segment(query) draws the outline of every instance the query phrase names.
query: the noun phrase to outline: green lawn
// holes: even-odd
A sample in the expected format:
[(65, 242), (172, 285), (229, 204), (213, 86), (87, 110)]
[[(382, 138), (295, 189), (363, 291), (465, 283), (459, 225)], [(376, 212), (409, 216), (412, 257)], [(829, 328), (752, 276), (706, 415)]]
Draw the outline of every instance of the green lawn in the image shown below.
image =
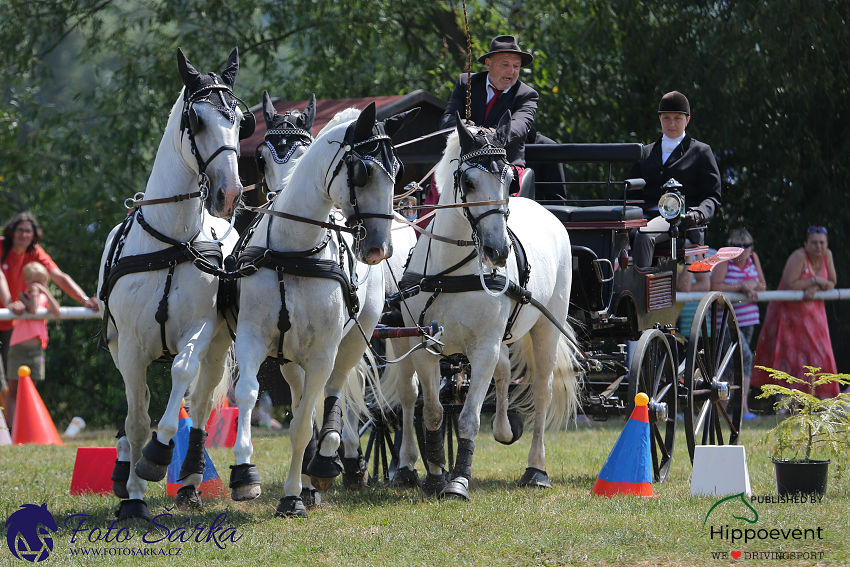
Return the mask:
[[(72, 545), (70, 529), (61, 527), (64, 519), (71, 514), (92, 514), (86, 525), (108, 531), (117, 503), (116, 497), (73, 497), (68, 494), (77, 446), (109, 446), (114, 440), (111, 433), (91, 434), (60, 447), (0, 447), (0, 511), (3, 521), (22, 504), (45, 504), (60, 525), (53, 554), (42, 565), (284, 565), (690, 565), (725, 565), (737, 563), (792, 565), (850, 565), (847, 540), (850, 535), (850, 481), (831, 475), (826, 499), (816, 504), (753, 503), (759, 518), (754, 525), (732, 517), (748, 512), (741, 502), (719, 506), (704, 527), (703, 521), (717, 498), (689, 496), (690, 467), (681, 426), (668, 482), (654, 487), (657, 499), (591, 497), (589, 492), (622, 427), (622, 423), (582, 423), (570, 431), (548, 435), (548, 470), (555, 489), (535, 492), (513, 486), (525, 467), (530, 435), (509, 447), (496, 444), (487, 428), (477, 439), (470, 503), (429, 501), (416, 492), (374, 487), (356, 495), (336, 486), (324, 495), (325, 504), (305, 521), (276, 519), (271, 516), (283, 491), (284, 474), (288, 467), (288, 436), (255, 429), (255, 461), (264, 480), (262, 497), (249, 503), (209, 500), (205, 512), (188, 517), (180, 512), (159, 521), (168, 529), (148, 533), (148, 539), (177, 538), (197, 524), (208, 526), (221, 514), (227, 514), (222, 525), (236, 541), (221, 549), (212, 541), (143, 544), (142, 537), (152, 527), (133, 524), (120, 533), (128, 542), (90, 544), (83, 532)], [(744, 426), (743, 442), (747, 447), (749, 471), (754, 495), (776, 495), (773, 471), (765, 449), (754, 444), (775, 417)], [(821, 539), (734, 543), (709, 538), (711, 524), (743, 529), (820, 529)], [(153, 514), (163, 514), (171, 503), (163, 483), (149, 485), (147, 501)], [(72, 556), (85, 550), (112, 548), (111, 553), (131, 553), (145, 548), (173, 556)], [(210, 454), (226, 484), (233, 458), (229, 449), (214, 449)], [(752, 552), (823, 553), (817, 560), (792, 558), (752, 559)], [(6, 545), (0, 545), (0, 564), (26, 565), (11, 555)], [(740, 559), (713, 557), (712, 552), (723, 553), (742, 551)]]

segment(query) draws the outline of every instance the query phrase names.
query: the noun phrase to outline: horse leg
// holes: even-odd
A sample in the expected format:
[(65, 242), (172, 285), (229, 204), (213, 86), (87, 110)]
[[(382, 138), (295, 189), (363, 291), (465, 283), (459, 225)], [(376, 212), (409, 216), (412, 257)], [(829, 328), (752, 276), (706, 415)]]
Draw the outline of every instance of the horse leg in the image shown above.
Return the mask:
[[(399, 487), (420, 487), (420, 482), (415, 466), (418, 455), (415, 426), (415, 405), (418, 394), (418, 386), (411, 358), (407, 357), (393, 366), (388, 372), (388, 378), (395, 381), (394, 387), (397, 391), (402, 407), (402, 441), (399, 453), (399, 462), (392, 480), (392, 486)], [(392, 352), (397, 353), (401, 350), (393, 347)], [(392, 344), (398, 344), (398, 340), (392, 339)]]
[(480, 345), (468, 355), (472, 370), (469, 389), (458, 423), (458, 436), (457, 457), (451, 476), (451, 480), (442, 490), (439, 497), (459, 498), (465, 500), (469, 500), (468, 487), (471, 474), (474, 449), (474, 441), (479, 431), (481, 409), (499, 358), (501, 344), (497, 343), (491, 347)]
[[(312, 484), (321, 492), (330, 488), (339, 474), (344, 471), (344, 466), (339, 454), (339, 449), (342, 438), (342, 404), (343, 388), (346, 382), (351, 378), (352, 370), (362, 358), (365, 347), (362, 337), (359, 332), (348, 332), (343, 338), (337, 351), (334, 366), (325, 389), (322, 426), (318, 436), (317, 452), (313, 456), (307, 467), (307, 471), (310, 475)], [(353, 480), (358, 490), (368, 479), (368, 472), (366, 478), (359, 481)], [(365, 470), (365, 465), (362, 471), (356, 471), (362, 474)], [(353, 458), (357, 458), (356, 453)]]
[(152, 433), (151, 439), (144, 447), (141, 460), (135, 464), (136, 474), (150, 481), (161, 481), (165, 476), (172, 459), (174, 446), (173, 437), (177, 431), (179, 423), (179, 413), (183, 399), (189, 387), (197, 378), (200, 371), (200, 357), (205, 356), (212, 336), (213, 325), (205, 321), (195, 328), (188, 338), (178, 343), (178, 352), (172, 364), (172, 386), (167, 407), (158, 425), (156, 432)]
[(183, 483), (175, 499), (175, 505), (180, 509), (188, 511), (202, 509), (202, 504), (198, 490), (202, 482), (206, 466), (205, 442), (207, 437), (206, 424), (213, 406), (213, 394), (223, 379), (229, 383), (229, 378), (226, 374), (225, 363), (231, 341), (226, 329), (219, 328), (205, 356), (201, 361), (200, 372), (196, 386), (190, 396), (190, 414), (193, 418), (192, 423), (201, 427), (193, 426), (190, 430), (187, 452), (181, 467), (178, 480)]
[[(131, 355), (126, 347), (118, 358), (120, 363), (118, 367), (124, 380), (128, 406), (128, 412), (125, 422), (126, 440), (129, 447), (129, 458), (131, 466), (137, 463), (142, 455), (142, 447), (150, 431), (150, 417), (148, 413), (150, 392), (146, 384), (146, 365), (140, 363), (141, 357)], [(128, 499), (122, 500), (117, 515), (118, 521), (136, 517), (148, 520), (152, 519), (143, 498), (148, 483), (136, 474), (134, 467), (130, 466), (129, 475), (126, 485)]]
[[(304, 505), (307, 509), (319, 506), (321, 502), (321, 497), (318, 490), (314, 487), (306, 470), (308, 464), (312, 459), (316, 452), (317, 437), (318, 433), (314, 424), (312, 436), (307, 446), (302, 460), (301, 469), (302, 490), (300, 495)], [(293, 415), (300, 407), (304, 384), (304, 371), (299, 365), (292, 363), (287, 363), (280, 366), (282, 375), (290, 388)]]
[(442, 491), (446, 484), (446, 473), (445, 468), (446, 462), (444, 446), (443, 409), (439, 399), (439, 390), (440, 374), (439, 361), (431, 355), (422, 351), (417, 351), (412, 354), (414, 367), (423, 391), (423, 427), (425, 439), (423, 445), (423, 461), (427, 470), (427, 475), (422, 487), (426, 497), (434, 497)]
[(510, 445), (519, 439), (523, 432), (523, 421), (514, 413), (507, 413), (510, 404), (509, 391), (511, 380), (511, 366), (509, 358), (507, 345), (502, 345), (494, 376), (496, 395), (496, 411), (492, 425), (494, 439), (500, 443)]
[(268, 350), (267, 339), (261, 329), (244, 321), (240, 325), (236, 340), (235, 349), (240, 375), (235, 387), (235, 396), (239, 414), (236, 441), (234, 445), (234, 455), (237, 465), (231, 465), (231, 472), (229, 486), (232, 490), (231, 498), (236, 501), (256, 499), (261, 493), (261, 480), (255, 464), (251, 463), (253, 448), (251, 437), (251, 415), (257, 400), (259, 386), (257, 375), (261, 364), (265, 359)]
[(553, 397), (553, 372), (556, 366), (558, 341), (560, 336), (550, 325), (545, 325), (546, 329), (535, 328), (521, 340), (526, 341), (523, 348), (531, 351), (527, 358), (534, 361), (529, 367), (526, 377), (531, 383), (535, 412), (533, 435), (528, 460), (528, 467), (516, 484), (524, 487), (553, 488), (545, 470), (545, 450), (544, 437), (548, 413)]
[(302, 490), (301, 473), (298, 465), (302, 464), (305, 450), (312, 436), (313, 424), (313, 412), (317, 402), (327, 382), (333, 363), (332, 356), (322, 356), (323, 353), (316, 353), (308, 359), (307, 364), (303, 365), (305, 377), (304, 386), (298, 409), (294, 412), (290, 427), (290, 439), (292, 447), (291, 465), (284, 487), (285, 497), (281, 498), (275, 514), (276, 517), (306, 517), (307, 513), (300, 495)]

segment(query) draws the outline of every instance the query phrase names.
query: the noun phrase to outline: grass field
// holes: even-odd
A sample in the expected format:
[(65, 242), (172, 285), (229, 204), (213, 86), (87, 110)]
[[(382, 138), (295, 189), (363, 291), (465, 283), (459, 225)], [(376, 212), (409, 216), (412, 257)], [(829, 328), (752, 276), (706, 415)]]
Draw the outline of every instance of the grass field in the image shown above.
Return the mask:
[[(39, 565), (362, 565), (548, 565), (726, 565), (738, 563), (785, 565), (850, 565), (850, 513), (850, 483), (847, 476), (837, 481), (832, 469), (826, 499), (816, 504), (753, 503), (759, 520), (753, 525), (732, 516), (753, 516), (740, 502), (725, 503), (713, 511), (708, 523), (702, 525), (717, 497), (690, 497), (690, 467), (682, 426), (678, 434), (670, 478), (654, 488), (657, 499), (591, 497), (589, 491), (622, 428), (622, 423), (581, 423), (576, 430), (548, 435), (547, 463), (554, 490), (535, 491), (516, 488), (514, 483), (525, 468), (530, 436), (508, 447), (497, 444), (487, 429), (477, 438), (470, 503), (430, 501), (413, 491), (374, 487), (359, 494), (348, 493), (338, 485), (324, 494), (325, 504), (305, 521), (277, 519), (271, 517), (282, 493), (289, 452), (287, 435), (255, 429), (255, 461), (264, 480), (262, 497), (254, 501), (208, 500), (204, 512), (190, 517), (175, 510), (173, 517), (158, 520), (165, 529), (134, 523), (119, 533), (119, 525), (112, 530), (112, 539), (131, 538), (125, 542), (89, 542), (88, 535), (106, 535), (119, 500), (113, 497), (68, 496), (77, 446), (111, 446), (113, 433), (91, 434), (61, 446), (0, 447), (0, 512), (3, 521), (22, 504), (45, 504), (60, 526), (52, 555)], [(743, 443), (747, 448), (750, 478), (754, 495), (777, 495), (773, 473), (766, 449), (755, 442), (776, 419), (771, 417), (744, 428)], [(765, 529), (787, 534), (791, 528), (819, 530), (820, 538), (767, 540), (745, 543), (710, 537), (711, 526)], [(219, 526), (230, 529), (223, 550), (204, 534), (188, 541), (194, 525), (209, 526), (223, 513)], [(163, 514), (171, 504), (163, 483), (149, 484), (147, 499), (152, 514)], [(72, 514), (92, 514), (86, 525), (101, 531), (81, 532), (71, 544), (72, 530), (61, 525)], [(210, 451), (219, 474), (227, 481), (233, 453), (225, 448)], [(778, 558), (753, 558), (753, 552), (815, 553), (815, 559), (785, 555)], [(5, 544), (0, 545), (0, 565), (27, 565), (13, 556)], [(138, 555), (82, 556), (86, 553), (134, 553)], [(727, 554), (742, 551), (737, 561)]]

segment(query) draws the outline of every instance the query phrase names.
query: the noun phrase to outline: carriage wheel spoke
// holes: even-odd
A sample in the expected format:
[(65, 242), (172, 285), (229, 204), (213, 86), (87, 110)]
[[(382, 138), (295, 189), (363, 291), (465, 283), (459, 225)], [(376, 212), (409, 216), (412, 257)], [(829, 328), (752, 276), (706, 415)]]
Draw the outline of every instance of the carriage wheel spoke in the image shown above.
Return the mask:
[(721, 415), (728, 419), (725, 411), (722, 407), (719, 401), (714, 404), (713, 418), (712, 421), (714, 426), (715, 436), (714, 444), (720, 445), (724, 445), (723, 437), (723, 433), (721, 425)]
[(667, 353), (663, 351), (660, 362), (656, 369), (655, 375), (653, 380), (651, 396), (654, 400), (662, 381), (667, 361)]
[(719, 331), (715, 326), (715, 347), (714, 351), (715, 355), (714, 362), (716, 366), (720, 364), (720, 358), (722, 355), (723, 346), (728, 329), (728, 319), (729, 311), (725, 308), (722, 313)]
[(730, 431), (730, 440), (736, 438), (739, 433), (737, 429), (734, 425), (730, 417), (725, 409), (721, 407), (722, 408), (717, 408), (721, 416), (726, 423)]
[[(706, 359), (700, 356), (697, 356), (696, 359), (699, 370), (701, 374), (701, 381), (704, 383), (710, 379), (712, 375), (710, 374), (706, 365)], [(696, 388), (696, 380), (694, 380), (693, 388)]]
[(703, 405), (699, 412), (697, 420), (694, 426), (694, 437), (696, 438), (699, 433), (702, 432), (705, 424), (706, 415), (710, 404), (710, 400), (706, 400)]
[(657, 445), (661, 453), (663, 462), (670, 458), (663, 436), (657, 423), (652, 426), (653, 431), (653, 435), (655, 439)]
[(727, 352), (719, 366), (716, 375), (713, 377), (716, 379), (720, 379), (723, 375), (736, 350), (737, 350), (739, 343), (732, 343), (730, 348)]
[(664, 387), (656, 396), (652, 398), (654, 402), (658, 402), (664, 398), (666, 394), (672, 386), (672, 383), (667, 383)]

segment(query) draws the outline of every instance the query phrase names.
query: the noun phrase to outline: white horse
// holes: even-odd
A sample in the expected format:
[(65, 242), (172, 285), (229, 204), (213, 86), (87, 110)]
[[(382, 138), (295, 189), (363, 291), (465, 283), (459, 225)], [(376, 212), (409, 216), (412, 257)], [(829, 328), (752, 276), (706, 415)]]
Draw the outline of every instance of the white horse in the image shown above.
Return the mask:
[[(544, 429), (547, 424), (561, 425), (577, 411), (578, 375), (573, 346), (577, 343), (567, 322), (572, 273), (570, 240), (562, 224), (539, 204), (523, 198), (511, 198), (509, 220), (507, 200), (512, 173), (505, 160), (504, 147), (510, 139), (510, 113), (505, 114), (495, 132), (479, 127), (467, 128), (459, 118), (456, 132), (451, 134), (436, 174), (441, 190), (440, 205), (461, 207), (438, 209), (428, 230), (450, 241), (422, 236), (417, 243), (401, 287), (419, 285), (423, 290), (401, 307), (407, 325), (437, 320), (443, 328), (443, 354), (465, 353), (472, 367), (468, 394), (459, 419), (457, 461), (447, 480), (442, 430), (443, 410), (439, 400), (440, 367), (437, 358), (421, 349), (388, 372), (389, 389), (395, 381), (403, 407), (403, 437), (397, 474), (401, 482), (419, 483), (414, 467), (417, 456), (413, 419), (418, 380), (423, 389), (425, 437), (423, 458), (428, 472), (423, 489), (428, 496), (469, 498), (468, 491), (475, 440), (479, 430), (481, 409), (495, 371), (499, 398), (493, 434), (506, 444), (518, 436), (508, 423), (506, 400), (511, 368), (502, 343), (510, 343), (515, 377), (523, 374), (531, 390), (535, 414), (533, 438), (527, 468), (519, 483), (526, 486), (549, 486), (545, 468)], [(508, 227), (520, 242), (531, 271), (526, 283), (517, 262), (516, 242), (512, 245)], [(519, 305), (516, 298), (527, 304), (529, 297), (513, 285), (507, 294), (508, 281), (530, 292), (533, 305)], [(483, 264), (501, 273), (484, 275)], [(401, 352), (399, 343), (393, 350)]]
[[(344, 399), (347, 412), (342, 436), (344, 448), (339, 451), (341, 460), (334, 455), (333, 435), (323, 444), (320, 456), (316, 458), (317, 447), (316, 430), (305, 451), (302, 469), (302, 501), (307, 509), (320, 503), (320, 496), (308, 471), (320, 474), (315, 479), (323, 490), (329, 487), (342, 467), (346, 486), (359, 491), (368, 481), (368, 474), (357, 436), (351, 433), (356, 430), (358, 417), (366, 408), (363, 392), (366, 378), (376, 387), (380, 386), (374, 363), (368, 366), (362, 358), (367, 346), (362, 335), (371, 336), (381, 312), (375, 312), (376, 302), (369, 302), (359, 311), (358, 320), (363, 331), (352, 325), (340, 345), (334, 369), (325, 392), (327, 398)], [(262, 144), (256, 148), (255, 157), (259, 171), (263, 174), (265, 186), (274, 194), (283, 192), (295, 166), (313, 142), (312, 127), (315, 117), (315, 94), (302, 113), (297, 108), (279, 115), (266, 91), (263, 98), (263, 113), (267, 131)], [(303, 389), (303, 370), (296, 364), (282, 365), (282, 373), (292, 389), (293, 411), (300, 406), (300, 393)], [(381, 270), (369, 270), (361, 287), (366, 296), (386, 283)], [(361, 112), (353, 108), (339, 112), (323, 129), (319, 135), (345, 121), (356, 119)], [(234, 488), (234, 499), (245, 499), (259, 495), (259, 486), (243, 486)], [(351, 235), (343, 234), (347, 247), (353, 247)], [(318, 414), (324, 415), (324, 397), (319, 402)], [(405, 259), (412, 245), (408, 244), (401, 250)], [(260, 214), (255, 220), (254, 231), (264, 217)], [(330, 242), (333, 254), (338, 255), (334, 242)], [(386, 260), (383, 265), (394, 259), (397, 255)], [(338, 383), (345, 381), (345, 389)], [(317, 459), (312, 468), (308, 465)], [(393, 221), (394, 231), (398, 222)], [(403, 237), (402, 244), (408, 243)], [(347, 375), (348, 382), (342, 378)]]
[[(185, 87), (173, 107), (143, 196), (137, 195), (130, 216), (111, 232), (104, 251), (98, 285), (104, 321), (103, 337), (124, 380), (128, 404), (124, 438), (118, 442), (119, 457), (113, 475), (116, 493), (123, 498), (118, 513), (119, 519), (134, 517), (151, 519), (143, 497), (148, 481), (161, 481), (171, 463), (182, 398), (193, 384), (189, 410), (195, 425), (191, 430), (189, 449), (180, 474), (184, 484), (176, 503), (197, 509), (201, 505), (196, 488), (201, 484), (204, 467), (204, 427), (214, 402), (214, 390), (227, 391), (226, 359), (231, 340), (217, 306), (218, 277), (223, 255), (227, 255), (237, 239), (224, 220), (210, 218), (207, 212), (218, 217), (232, 216), (243, 188), (238, 175), (237, 160), (239, 139), (250, 135), (254, 126), (252, 113), (243, 114), (232, 90), (239, 70), (238, 51), (234, 49), (221, 76), (199, 73), (178, 49), (178, 70)], [(158, 357), (172, 358), (172, 387), (167, 406), (150, 441), (142, 447), (150, 432), (149, 395), (145, 369)]]
[[(327, 384), (329, 393), (340, 392), (351, 368), (361, 359), (366, 345), (355, 323), (373, 329), (384, 304), (382, 271), (356, 265), (353, 259), (371, 266), (392, 255), (391, 230), (393, 185), (401, 169), (389, 138), (416, 114), (412, 110), (376, 124), (374, 103), (353, 118), (323, 130), (294, 167), (284, 189), (274, 199), (269, 213), (260, 220), (236, 266), (248, 275), (240, 280), (240, 317), (235, 348), (241, 374), (235, 392), (241, 417), (234, 451), (237, 463), (230, 476), (234, 499), (250, 499), (259, 495), (260, 478), (251, 460), (250, 416), (258, 395), (257, 369), (268, 355), (277, 357), (293, 392), (294, 415), (290, 425), (292, 459), (282, 498), (275, 515), (305, 517), (301, 472), (304, 451), (312, 437), (314, 407)], [(325, 397), (322, 431), (318, 434), (318, 452), (308, 467), (314, 481), (339, 475), (337, 458), (342, 418), (338, 395)], [(329, 245), (335, 226), (327, 220), (335, 203), (354, 232), (353, 244)], [(365, 285), (369, 269), (376, 274), (379, 285)], [(353, 258), (344, 252), (343, 247), (353, 249)]]

